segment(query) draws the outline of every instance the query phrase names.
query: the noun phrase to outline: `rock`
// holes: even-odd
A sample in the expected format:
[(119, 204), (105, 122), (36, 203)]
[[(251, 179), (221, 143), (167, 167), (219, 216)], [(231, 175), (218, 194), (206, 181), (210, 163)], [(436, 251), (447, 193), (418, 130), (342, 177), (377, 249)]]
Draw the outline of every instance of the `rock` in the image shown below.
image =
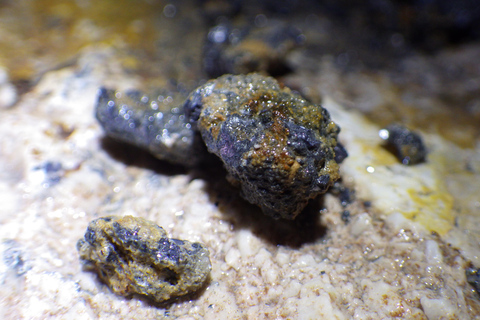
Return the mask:
[(480, 268), (478, 269), (477, 269), (473, 267), (468, 267), (470, 268), (467, 268), (465, 273), (466, 275), (467, 281), (475, 290), (480, 297)]
[(259, 26), (255, 27), (250, 24), (241, 25), (237, 27), (227, 22), (223, 22), (211, 28), (209, 31), (204, 49), (204, 68), (207, 74), (213, 78), (229, 73), (234, 74), (245, 74), (251, 72), (266, 72), (272, 75), (279, 75), (284, 74), (290, 70), (286, 58), (288, 53), (303, 43), (304, 38), (300, 30), (290, 25), (278, 20), (268, 19), (263, 15), (259, 15), (261, 21), (256, 21)]
[(209, 81), (191, 93), (185, 104), (185, 114), (195, 129), (199, 130), (209, 151), (221, 158), (230, 176), (230, 181), (240, 186), (243, 197), (252, 203), (260, 206), (265, 213), (274, 217), (292, 219), (298, 215), (310, 199), (326, 191), (339, 177), (338, 164), (335, 160), (335, 149), (340, 128), (331, 120), (328, 111), (319, 105), (311, 104), (299, 95), (286, 88), (282, 88), (275, 79), (257, 74), (235, 75), (225, 75), (215, 80)]
[(200, 137), (191, 129), (191, 125), (186, 120), (181, 107), (183, 100), (173, 96), (156, 95), (152, 98), (138, 91), (119, 92), (102, 88), (99, 93), (96, 109), (96, 117), (104, 129), (107, 135), (118, 140), (132, 144), (147, 150), (160, 159), (186, 166), (193, 166), (204, 152), (203, 144)]
[(394, 153), (402, 164), (407, 165), (414, 165), (425, 161), (427, 152), (422, 139), (418, 134), (401, 125), (393, 124), (384, 129), (380, 130), (379, 134), (382, 139), (386, 140), (387, 144), (386, 147)]
[(187, 166), (194, 166), (207, 159), (205, 149), (219, 157), (223, 162), (229, 174), (230, 181), (241, 188), (242, 196), (248, 201), (261, 207), (266, 214), (276, 218), (294, 219), (306, 205), (309, 200), (324, 192), (339, 178), (338, 165), (347, 155), (347, 150), (336, 140), (340, 129), (330, 118), (328, 111), (319, 105), (311, 104), (299, 95), (280, 85), (274, 78), (255, 74), (242, 75), (225, 75), (215, 80), (209, 81), (192, 92), (181, 108), (174, 103), (160, 109), (161, 103), (137, 92), (123, 94), (101, 88), (96, 111), (97, 117), (108, 135), (146, 149), (161, 159)]
[(128, 297), (134, 294), (144, 295), (156, 302), (162, 302), (197, 291), (205, 282), (211, 270), (211, 264), (208, 250), (203, 244), (167, 238), (165, 231), (154, 223), (139, 217), (128, 216), (120, 217), (113, 216), (96, 219), (90, 222), (84, 237), (77, 242), (77, 248), (86, 268), (95, 270), (103, 281), (117, 294)]

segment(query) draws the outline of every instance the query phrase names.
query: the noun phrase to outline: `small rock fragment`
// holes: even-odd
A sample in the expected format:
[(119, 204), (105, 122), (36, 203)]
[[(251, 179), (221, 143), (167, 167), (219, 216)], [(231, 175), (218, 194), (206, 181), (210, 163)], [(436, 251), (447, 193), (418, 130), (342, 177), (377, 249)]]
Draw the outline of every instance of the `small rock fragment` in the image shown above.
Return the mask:
[(335, 160), (337, 163), (341, 163), (348, 157), (348, 153), (345, 148), (341, 143), (337, 142), (337, 144), (334, 148), (335, 156)]
[(200, 137), (191, 129), (191, 125), (185, 119), (181, 106), (183, 99), (177, 101), (171, 96), (156, 95), (154, 99), (137, 91), (119, 92), (102, 88), (99, 92), (95, 115), (109, 137), (132, 144), (149, 151), (159, 159), (186, 166), (193, 166), (197, 161), (204, 148)]
[(476, 291), (479, 296), (480, 296), (480, 268), (478, 269), (471, 267), (470, 267), (466, 269), (466, 275), (467, 281)]
[(194, 127), (199, 130), (209, 151), (222, 159), (233, 183), (241, 187), (243, 197), (252, 203), (260, 206), (265, 213), (276, 218), (280, 217), (290, 219), (295, 218), (305, 206), (310, 199), (326, 191), (339, 177), (338, 164), (335, 160), (335, 149), (340, 128), (331, 120), (328, 111), (319, 105), (312, 104), (287, 88), (282, 88), (274, 78), (255, 74), (233, 76), (225, 75), (215, 80), (211, 80), (191, 93), (185, 104), (185, 110), (187, 117)]
[(93, 220), (89, 225), (83, 238), (77, 242), (77, 248), (86, 268), (95, 270), (103, 281), (117, 294), (128, 297), (134, 294), (144, 295), (156, 302), (162, 302), (194, 292), (204, 284), (211, 270), (211, 264), (208, 250), (203, 244), (167, 238), (165, 231), (154, 223), (142, 218), (130, 216), (119, 217), (111, 216)]
[(64, 169), (61, 162), (54, 161), (47, 161), (33, 168), (33, 170), (42, 181), (42, 186), (46, 188), (53, 186), (59, 183), (64, 175)]
[(336, 181), (331, 189), (331, 193), (338, 196), (340, 201), (341, 206), (344, 208), (346, 207), (353, 202), (354, 202), (355, 198), (355, 190), (349, 188), (344, 185), (341, 181)]
[(229, 73), (234, 74), (243, 74), (251, 72), (266, 72), (272, 75), (280, 75), (285, 73), (290, 69), (286, 60), (287, 54), (295, 48), (301, 45), (303, 41), (303, 37), (300, 30), (279, 20), (271, 19), (264, 18), (260, 25), (256, 27), (250, 25), (234, 26), (227, 22), (220, 23), (209, 30), (206, 43), (204, 50), (204, 68), (207, 74), (213, 78)]
[(351, 215), (349, 210), (344, 210), (341, 214), (341, 218), (345, 223), (349, 223), (351, 219)]
[(0, 261), (0, 281), (4, 282), (3, 281), (8, 271), (17, 276), (24, 275), (27, 271), (31, 269), (30, 260), (26, 258), (26, 254), (24, 248), (16, 241), (12, 239), (6, 239), (0, 242), (0, 249), (1, 257), (2, 261)]
[(425, 161), (427, 152), (422, 139), (418, 134), (401, 125), (393, 124), (379, 131), (379, 136), (387, 142), (386, 147), (392, 150), (403, 165), (414, 165)]

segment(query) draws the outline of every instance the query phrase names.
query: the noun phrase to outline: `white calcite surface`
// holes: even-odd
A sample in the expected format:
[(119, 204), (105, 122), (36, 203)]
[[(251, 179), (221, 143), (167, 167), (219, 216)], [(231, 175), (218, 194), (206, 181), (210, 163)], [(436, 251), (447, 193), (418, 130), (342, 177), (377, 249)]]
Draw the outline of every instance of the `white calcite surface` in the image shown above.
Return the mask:
[[(325, 96), (324, 105), (343, 129), (340, 136), (350, 155), (341, 168), (345, 184), (356, 192), (356, 200), (344, 208), (336, 195), (328, 194), (316, 201), (304, 221), (273, 221), (241, 199), (220, 173), (188, 172), (154, 160), (137, 150), (128, 149), (122, 154), (122, 145), (109, 145), (92, 113), (98, 87), (118, 76), (112, 52), (101, 48), (85, 49), (75, 65), (46, 73), (38, 83), (10, 109), (3, 107), (0, 121), (0, 319), (360, 319), (476, 319), (480, 313), (479, 298), (466, 281), (465, 270), (470, 260), (480, 268), (478, 235), (470, 236), (475, 230), (467, 223), (454, 224), (455, 218), (479, 224), (472, 198), (453, 189), (464, 181), (479, 191), (479, 171), (463, 172), (457, 163), (479, 158), (479, 149), (460, 150), (438, 136), (424, 135), (430, 153), (428, 163), (405, 168), (380, 146), (379, 128), (354, 111), (348, 110)], [(139, 298), (126, 299), (112, 293), (93, 273), (82, 270), (75, 245), (92, 219), (108, 215), (134, 215), (150, 219), (164, 228), (171, 237), (205, 244), (210, 249), (212, 265), (211, 280), (203, 291), (164, 307), (159, 307)], [(458, 171), (457, 180), (444, 180), (451, 167)], [(346, 208), (350, 213), (349, 223), (341, 219), (341, 215)], [(463, 214), (455, 208), (473, 206), (471, 212)], [(131, 164), (126, 160), (136, 157), (146, 160)], [(135, 83), (135, 79), (129, 79), (123, 86)]]

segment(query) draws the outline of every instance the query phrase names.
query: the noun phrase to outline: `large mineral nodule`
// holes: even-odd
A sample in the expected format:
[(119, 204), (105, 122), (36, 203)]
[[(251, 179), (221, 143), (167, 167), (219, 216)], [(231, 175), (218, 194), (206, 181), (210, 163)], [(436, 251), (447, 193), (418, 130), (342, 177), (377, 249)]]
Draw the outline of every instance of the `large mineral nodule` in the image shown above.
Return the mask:
[(77, 246), (81, 260), (83, 260), (87, 269), (92, 269), (98, 272), (99, 277), (117, 294), (124, 296), (130, 296), (134, 294), (144, 295), (156, 302), (161, 302), (196, 291), (204, 284), (211, 270), (211, 264), (208, 250), (203, 244), (167, 238), (165, 231), (154, 223), (142, 218), (130, 216), (118, 217), (113, 216), (96, 219), (90, 223), (83, 238), (78, 241)]
[(191, 93), (185, 104), (186, 116), (195, 128), (200, 131), (208, 150), (222, 159), (233, 183), (240, 186), (243, 197), (252, 203), (260, 206), (265, 213), (274, 217), (293, 219), (300, 213), (310, 199), (326, 191), (339, 177), (339, 168), (335, 158), (335, 149), (340, 128), (332, 121), (326, 109), (319, 105), (312, 104), (289, 89), (281, 86), (274, 78), (255, 74), (246, 75), (225, 75), (215, 80), (211, 80)]
[(207, 82), (190, 94), (183, 107), (176, 104), (173, 100), (166, 104), (157, 98), (152, 98), (135, 91), (123, 94), (112, 90), (101, 89), (96, 109), (96, 116), (109, 136), (146, 149), (160, 159), (187, 166), (194, 166), (206, 159), (204, 143), (210, 152), (220, 157), (229, 173), (230, 181), (239, 186), (245, 199), (261, 207), (265, 213), (276, 218), (294, 219), (306, 205), (308, 200), (324, 192), (339, 178), (338, 165), (347, 155), (346, 150), (336, 141), (340, 128), (331, 120), (328, 112), (319, 105), (312, 104), (290, 89), (282, 87), (274, 78), (253, 73), (246, 75), (226, 75)]

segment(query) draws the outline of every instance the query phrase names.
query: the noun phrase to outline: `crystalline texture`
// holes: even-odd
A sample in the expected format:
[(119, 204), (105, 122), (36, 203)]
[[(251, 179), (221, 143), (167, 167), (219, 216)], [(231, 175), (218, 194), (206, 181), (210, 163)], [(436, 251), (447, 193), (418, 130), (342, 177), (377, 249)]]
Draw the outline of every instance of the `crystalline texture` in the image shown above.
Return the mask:
[[(289, 89), (281, 86), (274, 78), (253, 73), (245, 75), (226, 75), (209, 81), (192, 92), (182, 107), (175, 106), (168, 110), (153, 110), (138, 97), (117, 98), (112, 91), (102, 89), (97, 106), (97, 117), (108, 135), (150, 150), (156, 157), (172, 162), (188, 166), (198, 165), (202, 159), (209, 159), (204, 155), (205, 146), (223, 161), (231, 182), (240, 187), (243, 198), (261, 207), (265, 213), (275, 218), (294, 219), (311, 199), (324, 192), (339, 178), (338, 165), (347, 155), (346, 150), (336, 141), (340, 129), (330, 118), (328, 111), (319, 105), (312, 104)], [(164, 117), (157, 120), (159, 112), (163, 112)]]
[(287, 88), (282, 88), (275, 79), (257, 74), (239, 75), (240, 76), (226, 75), (208, 82), (191, 93), (185, 104), (185, 112), (201, 135), (209, 151), (221, 158), (233, 182), (241, 187), (243, 197), (252, 203), (259, 205), (265, 213), (276, 218), (280, 217), (292, 219), (301, 211), (310, 199), (324, 192), (339, 178), (338, 165), (335, 159), (335, 149), (340, 128), (331, 120), (328, 111), (319, 105), (312, 104)]

